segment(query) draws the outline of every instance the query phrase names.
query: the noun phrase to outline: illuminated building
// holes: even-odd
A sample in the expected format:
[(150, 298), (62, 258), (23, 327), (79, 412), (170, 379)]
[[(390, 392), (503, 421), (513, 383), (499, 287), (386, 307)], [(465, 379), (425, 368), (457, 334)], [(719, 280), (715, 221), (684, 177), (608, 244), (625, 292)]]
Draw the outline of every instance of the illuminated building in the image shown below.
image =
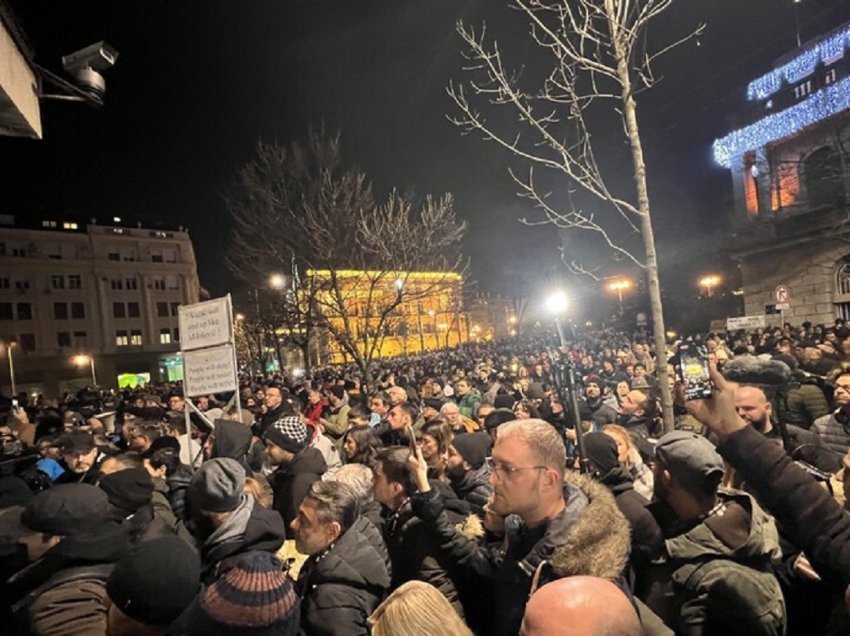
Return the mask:
[[(322, 362), (338, 363), (351, 360), (330, 333), (350, 333), (361, 352), (376, 340), (375, 358), (399, 356), (456, 346), (469, 340), (468, 321), (462, 306), (463, 277), (455, 272), (384, 272), (353, 270), (309, 270), (302, 289), (314, 290), (317, 306), (329, 323), (329, 328), (318, 336), (321, 340)], [(387, 315), (379, 334), (380, 317), (385, 311)], [(330, 291), (335, 283), (339, 293)], [(347, 319), (349, 329), (344, 328)]]
[[(731, 171), (735, 204), (733, 256), (740, 264), (746, 315), (768, 314), (798, 324), (803, 321), (831, 323), (836, 317), (850, 318), (850, 225), (847, 221), (850, 186), (850, 65), (850, 22), (806, 43), (776, 61), (773, 69), (752, 80), (746, 91), (748, 109), (752, 115), (749, 122), (713, 142), (714, 161)], [(787, 306), (776, 307), (776, 288), (784, 285), (788, 292)]]

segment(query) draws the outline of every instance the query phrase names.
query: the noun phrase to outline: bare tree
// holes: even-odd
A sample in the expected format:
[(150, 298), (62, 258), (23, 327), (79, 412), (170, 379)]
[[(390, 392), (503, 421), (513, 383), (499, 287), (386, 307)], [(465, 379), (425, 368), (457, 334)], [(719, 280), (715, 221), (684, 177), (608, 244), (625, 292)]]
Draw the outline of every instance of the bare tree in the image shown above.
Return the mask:
[(451, 195), (436, 199), (429, 196), (418, 206), (394, 190), (381, 205), (376, 202), (364, 173), (341, 167), (339, 137), (330, 137), (312, 131), (305, 146), (294, 144), (288, 148), (275, 144), (259, 144), (255, 158), (240, 170), (237, 184), (226, 197), (235, 226), (228, 260), (233, 271), (247, 281), (265, 280), (273, 269), (289, 269), (293, 261), (301, 275), (293, 303), (311, 327), (324, 329), (359, 367), (367, 382), (371, 380), (372, 362), (379, 356), (384, 339), (403, 325), (405, 309), (424, 299), (454, 290), (466, 267), (459, 248), (466, 227), (456, 220)]
[[(672, 5), (673, 0), (515, 0), (515, 5), (530, 23), (530, 34), (537, 49), (551, 58), (551, 69), (540, 82), (529, 81), (506, 66), (500, 46), (486, 38), (486, 32), (458, 23), (458, 31), (469, 48), (470, 69), (477, 77), (467, 84), (449, 84), (448, 92), (461, 112), (451, 120), (466, 131), (477, 131), (531, 165), (525, 174), (509, 171), (522, 196), (543, 213), (542, 221), (566, 229), (583, 230), (594, 234), (618, 258), (645, 271), (653, 319), (655, 347), (661, 362), (658, 372), (665, 430), (673, 430), (673, 410), (665, 363), (666, 340), (646, 172), (635, 99), (638, 90), (653, 86), (652, 61), (700, 31), (651, 52), (646, 49), (646, 30), (649, 24)], [(634, 190), (620, 193), (605, 175), (594, 143), (605, 131), (593, 127), (600, 122), (599, 110), (617, 117), (631, 152)], [(476, 99), (512, 109), (519, 121), (519, 129), (491, 124), (473, 103)], [(535, 171), (559, 175), (568, 195), (559, 203)], [(581, 208), (572, 195), (575, 189), (616, 213), (612, 215)], [(620, 234), (623, 227), (627, 234), (642, 235), (642, 250), (633, 249)], [(572, 270), (596, 275), (592, 270), (575, 261), (568, 263)]]

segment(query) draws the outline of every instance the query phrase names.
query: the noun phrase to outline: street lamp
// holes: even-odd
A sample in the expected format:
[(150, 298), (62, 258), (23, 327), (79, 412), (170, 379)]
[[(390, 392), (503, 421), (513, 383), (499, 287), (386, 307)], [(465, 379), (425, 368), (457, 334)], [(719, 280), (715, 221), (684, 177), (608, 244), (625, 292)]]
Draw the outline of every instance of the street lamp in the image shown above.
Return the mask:
[(284, 275), (277, 273), (272, 273), (269, 278), (269, 286), (273, 289), (280, 291), (284, 289), (286, 285), (286, 278)]
[(79, 354), (72, 357), (71, 361), (75, 366), (82, 367), (89, 365), (90, 367), (93, 385), (97, 387), (97, 383), (94, 358), (95, 357), (83, 354)]
[(568, 299), (566, 295), (563, 291), (559, 290), (550, 295), (545, 302), (546, 309), (554, 318), (559, 338), (560, 345), (563, 347), (566, 343), (560, 317), (566, 310), (568, 305)]
[(17, 343), (13, 340), (5, 344), (7, 355), (9, 368), (11, 389), (13, 397), (17, 395), (16, 384), (12, 351), (13, 347), (15, 347)]
[(610, 291), (614, 291), (618, 297), (620, 313), (622, 316), (623, 310), (623, 293), (632, 288), (633, 284), (632, 280), (627, 278), (622, 278), (610, 281), (607, 286)]
[(700, 279), (699, 285), (706, 288), (706, 293), (708, 297), (713, 297), (713, 288), (720, 284), (721, 280), (720, 276), (714, 275), (707, 275)]

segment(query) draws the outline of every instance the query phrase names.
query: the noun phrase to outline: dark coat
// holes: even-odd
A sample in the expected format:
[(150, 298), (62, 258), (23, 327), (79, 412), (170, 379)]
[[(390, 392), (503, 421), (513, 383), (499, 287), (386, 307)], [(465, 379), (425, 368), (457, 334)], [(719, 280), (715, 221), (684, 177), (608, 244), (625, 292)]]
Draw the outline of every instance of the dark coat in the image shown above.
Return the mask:
[(296, 455), (289, 464), (282, 465), (271, 475), (269, 480), (274, 492), (274, 507), (283, 519), (286, 528), (290, 528), (292, 522), (297, 516), (298, 508), (311, 485), (320, 479), (327, 469), (325, 460), (321, 452), (313, 447), (309, 447)]
[(191, 468), (181, 464), (177, 470), (171, 475), (166, 476), (165, 480), (168, 488), (167, 496), (169, 503), (176, 518), (181, 521), (186, 522), (190, 517), (190, 511), (187, 500), (188, 489), (192, 479), (193, 475)]
[(495, 635), (513, 635), (518, 633), (536, 569), (551, 557), (556, 547), (565, 544), (572, 528), (579, 519), (588, 502), (587, 496), (573, 483), (565, 483), (564, 492), (566, 508), (546, 525), (530, 531), (522, 524), (508, 527), (507, 534), (502, 541), (485, 540), (481, 542), (466, 537), (451, 523), (440, 498), (433, 490), (412, 496), (413, 507), (450, 561), (459, 565), (471, 574), (493, 583), (491, 603), (493, 629), (489, 632)]
[(390, 577), (386, 564), (387, 553), (382, 538), (372, 523), (361, 516), (328, 551), (310, 557), (301, 569), (295, 589), (301, 597), (301, 633), (310, 636), (364, 636), (369, 633), (368, 618), (384, 597), (390, 584)]
[(490, 471), (485, 463), (477, 470), (469, 472), (459, 481), (452, 480), (452, 487), (458, 497), (468, 503), (473, 513), (477, 515), (483, 519), (484, 514), (483, 509), (493, 492), (493, 488), (490, 482)]
[(661, 530), (655, 518), (646, 507), (649, 502), (646, 498), (634, 490), (632, 479), (624, 468), (618, 467), (605, 474), (600, 480), (614, 495), (617, 506), (629, 522), (631, 529), (631, 547), (632, 559), (649, 560), (663, 547), (663, 538)]

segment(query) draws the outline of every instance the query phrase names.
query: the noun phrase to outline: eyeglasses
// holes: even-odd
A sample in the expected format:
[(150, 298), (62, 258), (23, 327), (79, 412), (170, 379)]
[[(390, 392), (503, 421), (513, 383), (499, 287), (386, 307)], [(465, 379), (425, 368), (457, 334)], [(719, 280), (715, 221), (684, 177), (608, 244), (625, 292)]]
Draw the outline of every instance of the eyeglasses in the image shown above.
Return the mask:
[(545, 470), (549, 467), (543, 466), (515, 467), (506, 465), (493, 459), (492, 457), (487, 457), (484, 462), (490, 470), (495, 473), (504, 478), (509, 478), (519, 471), (530, 470)]

